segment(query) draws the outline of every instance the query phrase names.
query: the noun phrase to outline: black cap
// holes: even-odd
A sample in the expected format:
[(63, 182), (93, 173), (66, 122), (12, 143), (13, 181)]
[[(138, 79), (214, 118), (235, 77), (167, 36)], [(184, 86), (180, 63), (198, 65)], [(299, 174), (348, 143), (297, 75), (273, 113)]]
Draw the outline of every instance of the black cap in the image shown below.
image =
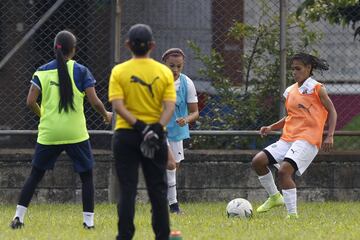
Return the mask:
[(152, 32), (151, 27), (145, 24), (136, 24), (131, 27), (128, 33), (128, 38), (131, 45), (139, 45), (142, 43), (147, 43), (153, 40), (152, 36)]

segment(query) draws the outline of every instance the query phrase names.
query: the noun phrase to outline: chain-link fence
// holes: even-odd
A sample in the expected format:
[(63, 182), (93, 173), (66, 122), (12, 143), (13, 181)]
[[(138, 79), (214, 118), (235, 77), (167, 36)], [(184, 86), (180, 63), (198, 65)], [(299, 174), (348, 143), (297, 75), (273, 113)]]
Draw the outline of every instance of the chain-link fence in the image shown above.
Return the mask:
[[(99, 96), (104, 103), (107, 99), (108, 78), (115, 59), (114, 52), (116, 44), (120, 44), (120, 62), (125, 60), (131, 56), (124, 46), (126, 34), (130, 26), (136, 23), (146, 23), (152, 27), (157, 46), (152, 56), (158, 60), (164, 51), (171, 47), (181, 47), (186, 53), (186, 62), (184, 71), (194, 82), (199, 96), (200, 120), (191, 128), (198, 130), (256, 130), (263, 125), (270, 124), (280, 117), (280, 52), (279, 48), (280, 22), (280, 1), (212, 0), (93, 0), (86, 1), (54, 0), (23, 0), (19, 1), (3, 0), (0, 3), (0, 62), (4, 60), (27, 35), (25, 43), (0, 68), (2, 89), (0, 93), (0, 129), (20, 130), (36, 129), (38, 120), (25, 106), (26, 97), (33, 72), (40, 66), (53, 58), (52, 44), (56, 33), (63, 29), (71, 29), (78, 38), (77, 54), (75, 60), (89, 67), (97, 81), (96, 88)], [(296, 0), (289, 0), (287, 6), (286, 46), (288, 57), (299, 50), (312, 53), (328, 60), (331, 70), (321, 73), (315, 73), (315, 78), (325, 84), (338, 112), (338, 130), (360, 130), (360, 81), (357, 75), (357, 58), (360, 50), (359, 41), (353, 41), (353, 29), (336, 24), (332, 25), (326, 21), (310, 22), (305, 13), (297, 18), (295, 13), (304, 1)], [(106, 129), (100, 116), (86, 103), (86, 112), (89, 130), (101, 130)], [(116, 3), (120, 4), (121, 28), (120, 40), (116, 42), (115, 15)], [(230, 142), (238, 142), (237, 147), (259, 147), (258, 137), (242, 142), (240, 136)], [(354, 138), (338, 139), (342, 146), (357, 148)], [(290, 71), (287, 72), (287, 86), (293, 82)], [(46, 19), (46, 14), (57, 4), (59, 5)], [(196, 143), (203, 144), (201, 139)], [(111, 105), (105, 104), (109, 110)]]
[[(72, 30), (78, 39), (75, 60), (89, 67), (97, 81), (96, 87), (100, 98), (106, 102), (108, 76), (112, 66), (111, 25), (111, 1), (56, 1), (38, 0), (30, 1), (24, 0), (20, 1), (2, 0), (0, 4), (0, 10), (1, 20), (0, 25), (1, 37), (0, 58), (3, 59), (25, 36), (33, 31), (35, 27), (39, 26), (35, 33), (27, 40), (0, 70), (2, 90), (0, 92), (0, 129), (37, 129), (38, 119), (25, 105), (32, 75), (36, 69), (54, 58), (53, 45), (53, 40), (57, 32), (66, 29)], [(102, 119), (86, 104), (86, 112), (89, 129), (103, 129)], [(45, 16), (57, 2), (61, 3), (47, 19)]]

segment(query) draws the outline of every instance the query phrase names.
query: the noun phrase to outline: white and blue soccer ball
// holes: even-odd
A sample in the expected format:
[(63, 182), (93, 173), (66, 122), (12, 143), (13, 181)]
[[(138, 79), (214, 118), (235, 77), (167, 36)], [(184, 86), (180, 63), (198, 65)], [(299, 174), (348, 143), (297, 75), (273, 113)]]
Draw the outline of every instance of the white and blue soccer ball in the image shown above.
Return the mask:
[(246, 218), (250, 218), (251, 217), (253, 213), (253, 209), (251, 204), (248, 200), (241, 198), (238, 198), (231, 200), (228, 204), (226, 208), (227, 216), (230, 217)]

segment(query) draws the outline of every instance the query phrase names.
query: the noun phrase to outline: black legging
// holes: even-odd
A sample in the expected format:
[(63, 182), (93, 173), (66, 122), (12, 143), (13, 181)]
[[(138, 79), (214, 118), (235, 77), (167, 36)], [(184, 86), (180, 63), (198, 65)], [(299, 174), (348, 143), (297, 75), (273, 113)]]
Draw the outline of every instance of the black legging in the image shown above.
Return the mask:
[(38, 184), (41, 180), (43, 177), (45, 173), (45, 170), (42, 170), (33, 166), (31, 171), (30, 175), (26, 181), (21, 191), (20, 197), (18, 203), (18, 205), (25, 206), (23, 207), (28, 207), (29, 204), (31, 200), (35, 190)]
[(94, 212), (94, 193), (93, 174), (92, 169), (88, 171), (80, 173), (80, 177), (82, 184), (82, 193), (83, 211), (86, 212)]
[[(25, 206), (23, 207), (28, 207), (38, 183), (41, 181), (45, 173), (45, 170), (42, 170), (33, 166), (30, 175), (26, 181), (21, 191), (20, 197), (17, 205)], [(94, 212), (94, 193), (93, 174), (91, 170), (79, 174), (82, 184), (82, 190), (83, 212)]]

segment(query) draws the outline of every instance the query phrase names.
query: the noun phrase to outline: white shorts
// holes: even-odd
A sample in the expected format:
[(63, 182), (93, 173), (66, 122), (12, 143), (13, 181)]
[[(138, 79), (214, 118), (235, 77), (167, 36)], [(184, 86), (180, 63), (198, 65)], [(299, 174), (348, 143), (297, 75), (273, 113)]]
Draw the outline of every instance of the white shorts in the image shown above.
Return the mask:
[(183, 140), (175, 142), (171, 141), (168, 141), (168, 146), (169, 146), (171, 150), (173, 155), (176, 162), (176, 163), (180, 163), (183, 159), (184, 161), (184, 157)]
[[(298, 169), (296, 173), (298, 176), (302, 175), (314, 159), (318, 152), (318, 149), (316, 145), (313, 145), (304, 140), (297, 140), (293, 142), (287, 142), (281, 139), (276, 142), (272, 144), (265, 148), (266, 151), (268, 151), (277, 163), (281, 163), (286, 157), (292, 160), (296, 163)], [(276, 167), (279, 167), (279, 164), (275, 164)]]

